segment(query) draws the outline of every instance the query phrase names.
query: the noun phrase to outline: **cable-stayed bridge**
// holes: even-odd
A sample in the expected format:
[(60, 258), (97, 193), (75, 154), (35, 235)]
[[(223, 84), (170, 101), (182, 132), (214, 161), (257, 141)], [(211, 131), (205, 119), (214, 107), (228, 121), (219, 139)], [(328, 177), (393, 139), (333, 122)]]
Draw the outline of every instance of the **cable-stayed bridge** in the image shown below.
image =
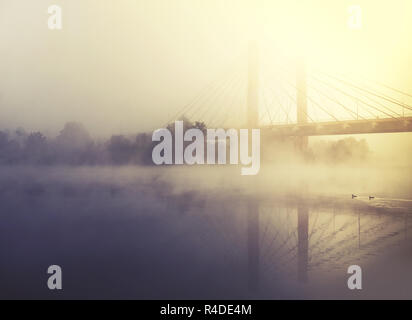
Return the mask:
[[(407, 132), (412, 132), (412, 94), (403, 91), (385, 84), (365, 78), (332, 73), (319, 70), (308, 70), (301, 59), (291, 69), (281, 63), (274, 65), (269, 56), (265, 59), (258, 52), (257, 47), (250, 46), (248, 67), (236, 72), (230, 72), (208, 86), (192, 101), (178, 111), (169, 122), (185, 117), (192, 122), (204, 122), (209, 128), (246, 127), (260, 128), (279, 136), (291, 136), (302, 137), (326, 135)], [(271, 61), (272, 65), (265, 64), (264, 60)]]
[[(339, 73), (335, 74), (321, 70), (308, 70), (303, 61), (298, 61), (291, 69), (280, 63), (275, 66), (264, 63), (265, 59), (257, 52), (257, 48), (252, 46), (249, 50), (249, 59), (247, 68), (228, 73), (210, 84), (197, 96), (174, 115), (168, 123), (185, 118), (193, 123), (202, 121), (208, 128), (260, 128), (266, 133), (281, 137), (296, 137), (302, 150), (307, 146), (309, 136), (379, 133), (412, 132), (412, 94), (392, 86), (367, 78)], [(397, 211), (389, 209), (385, 211), (354, 205), (339, 226), (335, 226), (336, 218), (345, 207), (319, 208), (315, 210), (303, 202), (292, 205), (286, 209), (272, 208), (248, 198), (242, 207), (247, 212), (247, 246), (249, 285), (252, 290), (258, 287), (261, 272), (273, 267), (276, 258), (276, 266), (290, 271), (290, 265), (294, 264), (299, 281), (307, 282), (309, 270), (333, 266), (342, 267), (354, 262), (362, 262), (364, 258), (375, 255), (380, 248), (397, 244), (401, 238), (407, 239), (410, 216), (410, 208), (398, 215), (392, 215)], [(230, 232), (222, 232), (226, 238)], [(264, 217), (272, 222), (262, 221)]]

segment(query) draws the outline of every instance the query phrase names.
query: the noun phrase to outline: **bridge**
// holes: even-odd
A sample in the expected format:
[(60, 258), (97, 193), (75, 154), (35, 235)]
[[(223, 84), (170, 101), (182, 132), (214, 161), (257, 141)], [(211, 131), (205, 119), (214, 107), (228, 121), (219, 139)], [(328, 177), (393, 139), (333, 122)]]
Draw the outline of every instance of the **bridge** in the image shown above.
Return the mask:
[(389, 133), (402, 132), (412, 132), (412, 117), (404, 117), (401, 119), (394, 119), (390, 118), (378, 119), (354, 120), (348, 120), (336, 122), (309, 123), (299, 124), (293, 124), (277, 125), (266, 127), (272, 132), (277, 135), (284, 136), (311, 136), (332, 135), (355, 134)]
[[(265, 132), (274, 136), (297, 137), (303, 147), (307, 146), (307, 137), (312, 136), (379, 133), (412, 132), (412, 95), (408, 93), (379, 82), (362, 77), (342, 74), (333, 74), (320, 70), (308, 70), (303, 59), (294, 62), (294, 68), (290, 69), (279, 63), (275, 68), (265, 65), (263, 54), (259, 54), (257, 44), (251, 44), (248, 53), (248, 67), (238, 72), (230, 71), (217, 81), (211, 84), (192, 101), (176, 113), (168, 123), (184, 117), (193, 122), (197, 121), (205, 123), (208, 128), (238, 128), (243, 127), (252, 128), (260, 128)], [(265, 61), (272, 61), (270, 56)]]
[[(412, 94), (370, 79), (342, 74), (331, 74), (322, 70), (307, 70), (304, 61), (300, 60), (296, 64), (294, 70), (289, 70), (280, 63), (272, 74), (269, 67), (261, 68), (259, 51), (256, 45), (249, 47), (249, 60), (246, 75), (238, 74), (226, 74), (220, 79), (210, 84), (207, 88), (180, 110), (175, 115), (168, 123), (184, 118), (194, 122), (204, 122), (209, 128), (260, 128), (266, 134), (278, 137), (295, 137), (301, 150), (307, 149), (309, 136), (385, 133), (404, 132), (412, 132)], [(340, 227), (335, 229), (335, 217), (345, 208), (338, 205), (327, 209), (314, 206), (316, 210), (304, 202), (294, 208), (288, 208), (274, 214), (271, 206), (265, 209), (265, 204), (249, 198), (243, 206), (246, 211), (247, 230), (243, 230), (247, 237), (248, 275), (249, 288), (253, 291), (257, 290), (264, 277), (260, 274), (268, 268), (279, 267), (289, 271), (291, 262), (295, 264), (297, 277), (300, 282), (308, 282), (308, 271), (326, 264), (329, 268), (340, 259), (350, 258), (350, 262), (362, 261), (362, 257), (373, 254), (369, 250), (382, 245), (389, 245), (404, 234), (406, 240), (410, 209), (394, 217), (391, 210), (384, 212), (364, 206), (354, 207), (349, 215), (351, 218)], [(383, 218), (368, 221), (369, 226), (361, 230), (361, 213), (368, 219), (369, 212)], [(276, 231), (272, 232), (268, 229), (269, 223), (261, 221), (263, 217), (270, 220), (278, 220), (271, 225)], [(284, 234), (284, 238), (278, 248), (272, 248), (280, 234)], [(342, 234), (344, 239), (339, 242), (334, 243), (336, 234)], [(367, 234), (367, 245), (363, 245), (360, 238)], [(270, 238), (269, 245), (262, 243), (262, 237)], [(322, 226), (316, 225), (319, 217)], [(320, 234), (315, 241), (312, 236)], [(323, 211), (321, 217), (318, 211)], [(303, 192), (302, 197), (308, 194)]]

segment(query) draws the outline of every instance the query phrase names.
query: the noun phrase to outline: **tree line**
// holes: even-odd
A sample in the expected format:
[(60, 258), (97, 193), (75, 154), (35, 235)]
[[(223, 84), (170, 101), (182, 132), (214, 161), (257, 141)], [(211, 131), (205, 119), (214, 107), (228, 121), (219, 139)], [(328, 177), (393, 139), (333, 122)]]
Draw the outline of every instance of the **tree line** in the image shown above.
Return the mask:
[[(82, 124), (74, 122), (68, 122), (56, 137), (46, 137), (42, 132), (34, 132), (28, 133), (23, 129), (18, 129), (14, 131), (0, 131), (0, 165), (28, 164), (35, 165), (54, 165), (58, 164), (71, 165), (127, 165), (131, 164), (144, 165), (153, 165), (152, 152), (156, 142), (152, 142), (152, 133), (141, 133), (134, 135), (113, 135), (108, 139), (100, 141), (92, 139), (88, 131)], [(321, 141), (314, 144), (308, 151), (310, 162), (315, 161), (333, 163), (345, 162), (354, 160), (365, 161), (371, 153), (365, 140), (359, 140), (352, 138), (346, 138), (335, 141)], [(262, 145), (262, 161), (272, 162), (281, 156), (281, 152), (287, 151), (285, 157), (289, 159), (295, 154), (290, 140), (281, 142), (265, 141)], [(184, 131), (191, 128), (196, 128), (205, 132), (207, 129), (205, 124), (201, 122), (191, 122), (186, 119), (182, 119), (184, 123)], [(174, 133), (174, 127), (171, 123), (167, 128)]]
[(117, 165), (130, 164), (152, 164), (151, 155), (152, 146), (151, 135), (146, 133), (141, 133), (134, 136), (114, 135), (105, 141), (97, 141), (93, 140), (87, 130), (82, 124), (74, 122), (68, 122), (55, 138), (46, 137), (43, 133), (39, 132), (26, 133), (24, 129), (18, 129), (12, 132), (0, 131), (0, 164), (6, 165), (19, 164), (50, 165), (56, 164), (79, 165), (104, 165), (113, 164)]

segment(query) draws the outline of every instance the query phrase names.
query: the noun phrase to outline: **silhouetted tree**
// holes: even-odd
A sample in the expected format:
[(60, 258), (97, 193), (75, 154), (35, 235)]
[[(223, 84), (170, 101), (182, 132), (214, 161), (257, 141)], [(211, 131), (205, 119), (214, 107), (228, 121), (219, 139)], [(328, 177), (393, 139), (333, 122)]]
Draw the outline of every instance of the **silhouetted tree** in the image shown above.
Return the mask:
[(76, 150), (82, 149), (88, 146), (91, 141), (90, 135), (83, 125), (79, 123), (74, 122), (66, 123), (63, 129), (57, 137), (56, 140), (58, 144), (67, 147), (65, 148), (78, 149)]
[(196, 121), (194, 125), (193, 124), (193, 128), (200, 129), (205, 135), (207, 131), (207, 129), (206, 124), (203, 122)]
[(122, 135), (115, 135), (117, 136), (112, 136), (107, 146), (111, 161), (115, 164), (127, 164), (133, 161), (136, 154), (136, 149), (134, 144)]
[(367, 143), (365, 139), (359, 140), (351, 137), (349, 138), (341, 139), (337, 141), (321, 141), (315, 144), (312, 149), (315, 157), (319, 160), (324, 161), (330, 163), (340, 163), (348, 161), (361, 161), (366, 159), (370, 155), (370, 151)]
[(34, 132), (29, 135), (26, 139), (23, 152), (24, 156), (24, 161), (29, 163), (38, 164), (47, 163), (48, 158), (49, 154), (47, 139), (42, 133), (38, 132)]
[[(158, 143), (151, 140), (152, 134), (146, 133), (141, 133), (129, 138), (122, 135), (114, 135), (107, 141), (103, 141), (99, 142), (93, 141), (85, 127), (82, 124), (74, 122), (68, 122), (55, 139), (49, 139), (40, 132), (34, 132), (27, 134), (25, 130), (20, 128), (11, 133), (4, 131), (0, 131), (0, 164), (45, 164), (98, 165), (113, 164), (117, 165), (130, 164), (153, 165), (152, 158), (152, 149)], [(192, 128), (196, 128), (206, 132), (206, 125), (201, 122), (192, 123), (187, 119), (183, 117), (184, 127), (184, 131)], [(174, 134), (174, 123), (167, 126)], [(186, 145), (191, 142), (185, 142)]]
[(145, 133), (141, 133), (136, 136), (136, 140), (135, 144), (137, 151), (137, 159), (136, 159), (138, 164), (149, 165), (153, 164), (152, 157), (152, 151), (155, 144), (155, 142), (152, 142), (151, 135)]
[(12, 164), (19, 163), (19, 160), (20, 162), (22, 156), (21, 152), (21, 148), (18, 142), (9, 138), (9, 134), (5, 132), (0, 131), (0, 163), (5, 164)]
[(92, 141), (88, 132), (82, 124), (74, 122), (70, 122), (65, 124), (64, 128), (56, 138), (55, 143), (56, 150), (59, 155), (59, 161), (64, 163), (75, 164), (80, 164), (84, 163), (85, 159), (85, 154), (87, 154), (88, 150), (92, 143)]

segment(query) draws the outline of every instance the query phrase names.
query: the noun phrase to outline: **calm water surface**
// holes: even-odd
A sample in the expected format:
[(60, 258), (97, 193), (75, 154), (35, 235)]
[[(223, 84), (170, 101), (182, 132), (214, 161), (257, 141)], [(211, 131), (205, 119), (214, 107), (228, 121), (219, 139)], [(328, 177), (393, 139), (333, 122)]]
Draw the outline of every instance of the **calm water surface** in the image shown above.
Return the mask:
[[(370, 200), (367, 193), (359, 193), (357, 198), (351, 199), (352, 189), (344, 187), (338, 192), (331, 187), (316, 193), (313, 185), (300, 181), (283, 193), (264, 181), (252, 186), (255, 192), (221, 174), (207, 178), (213, 182), (208, 184), (198, 176), (164, 171), (155, 174), (150, 170), (123, 168), (1, 168), (0, 201), (0, 298), (94, 298), (161, 299), (198, 298), (226, 299), (261, 298), (265, 299), (356, 298), (412, 298), (412, 203), (407, 196), (408, 192), (387, 195), (380, 193)], [(63, 268), (63, 291), (53, 293), (46, 288), (47, 267), (54, 263)], [(347, 289), (347, 268), (352, 264), (361, 265), (363, 274), (363, 291), (351, 291)]]

